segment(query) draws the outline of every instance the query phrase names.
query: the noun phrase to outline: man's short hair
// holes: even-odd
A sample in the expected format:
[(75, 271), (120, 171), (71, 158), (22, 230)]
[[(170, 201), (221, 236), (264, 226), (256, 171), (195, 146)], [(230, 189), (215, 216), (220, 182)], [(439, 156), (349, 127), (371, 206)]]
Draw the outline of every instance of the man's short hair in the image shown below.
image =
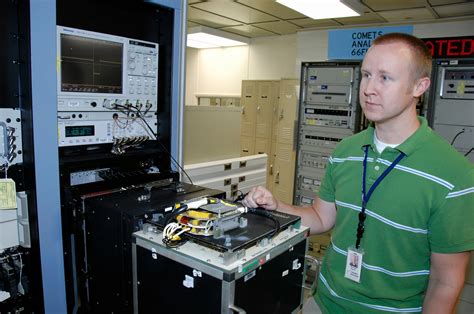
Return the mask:
[(377, 37), (372, 43), (372, 45), (376, 45), (387, 44), (397, 42), (403, 43), (410, 48), (413, 56), (413, 64), (417, 67), (414, 72), (416, 80), (422, 77), (430, 77), (432, 68), (432, 57), (430, 52), (424, 42), (415, 36), (403, 33), (389, 33)]

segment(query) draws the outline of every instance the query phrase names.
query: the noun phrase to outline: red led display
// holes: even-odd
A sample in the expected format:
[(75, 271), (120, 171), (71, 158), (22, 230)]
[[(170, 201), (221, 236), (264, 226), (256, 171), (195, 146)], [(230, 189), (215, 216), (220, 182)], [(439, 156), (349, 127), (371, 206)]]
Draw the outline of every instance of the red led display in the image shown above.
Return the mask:
[(431, 52), (433, 58), (467, 58), (474, 57), (474, 37), (470, 36), (464, 37), (458, 37), (438, 38), (434, 38), (422, 39), (425, 43)]

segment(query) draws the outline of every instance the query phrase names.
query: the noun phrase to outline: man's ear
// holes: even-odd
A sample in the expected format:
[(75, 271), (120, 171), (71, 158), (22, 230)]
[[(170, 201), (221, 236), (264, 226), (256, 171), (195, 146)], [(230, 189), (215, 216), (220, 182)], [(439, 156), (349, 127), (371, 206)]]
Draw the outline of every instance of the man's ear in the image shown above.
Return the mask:
[(423, 77), (416, 80), (415, 85), (413, 92), (413, 97), (420, 97), (429, 87), (431, 83), (430, 78), (426, 77)]

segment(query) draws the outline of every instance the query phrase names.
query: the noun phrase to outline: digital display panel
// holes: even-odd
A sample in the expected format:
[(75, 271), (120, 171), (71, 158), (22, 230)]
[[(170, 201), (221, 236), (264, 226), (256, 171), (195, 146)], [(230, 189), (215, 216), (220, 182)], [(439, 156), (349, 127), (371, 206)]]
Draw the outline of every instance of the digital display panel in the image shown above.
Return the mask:
[(66, 34), (61, 34), (61, 92), (98, 93), (121, 94), (123, 89), (122, 75), (123, 67), (123, 44), (121, 43)]
[(474, 55), (474, 36), (463, 36), (461, 37), (456, 37), (432, 38), (422, 39), (425, 43), (427, 47), (430, 51), (433, 58), (454, 58), (458, 59), (465, 58), (472, 58)]
[(74, 137), (91, 136), (95, 135), (94, 125), (89, 125), (85, 126), (66, 126), (65, 129), (65, 137)]

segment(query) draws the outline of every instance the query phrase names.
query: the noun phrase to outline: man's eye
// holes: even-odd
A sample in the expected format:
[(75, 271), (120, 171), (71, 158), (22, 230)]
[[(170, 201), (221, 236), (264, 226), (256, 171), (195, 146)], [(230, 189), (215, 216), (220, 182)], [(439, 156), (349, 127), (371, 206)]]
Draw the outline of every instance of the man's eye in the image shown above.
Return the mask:
[(389, 80), (391, 79), (387, 76), (385, 75), (381, 77), (383, 78), (382, 79), (385, 81)]

